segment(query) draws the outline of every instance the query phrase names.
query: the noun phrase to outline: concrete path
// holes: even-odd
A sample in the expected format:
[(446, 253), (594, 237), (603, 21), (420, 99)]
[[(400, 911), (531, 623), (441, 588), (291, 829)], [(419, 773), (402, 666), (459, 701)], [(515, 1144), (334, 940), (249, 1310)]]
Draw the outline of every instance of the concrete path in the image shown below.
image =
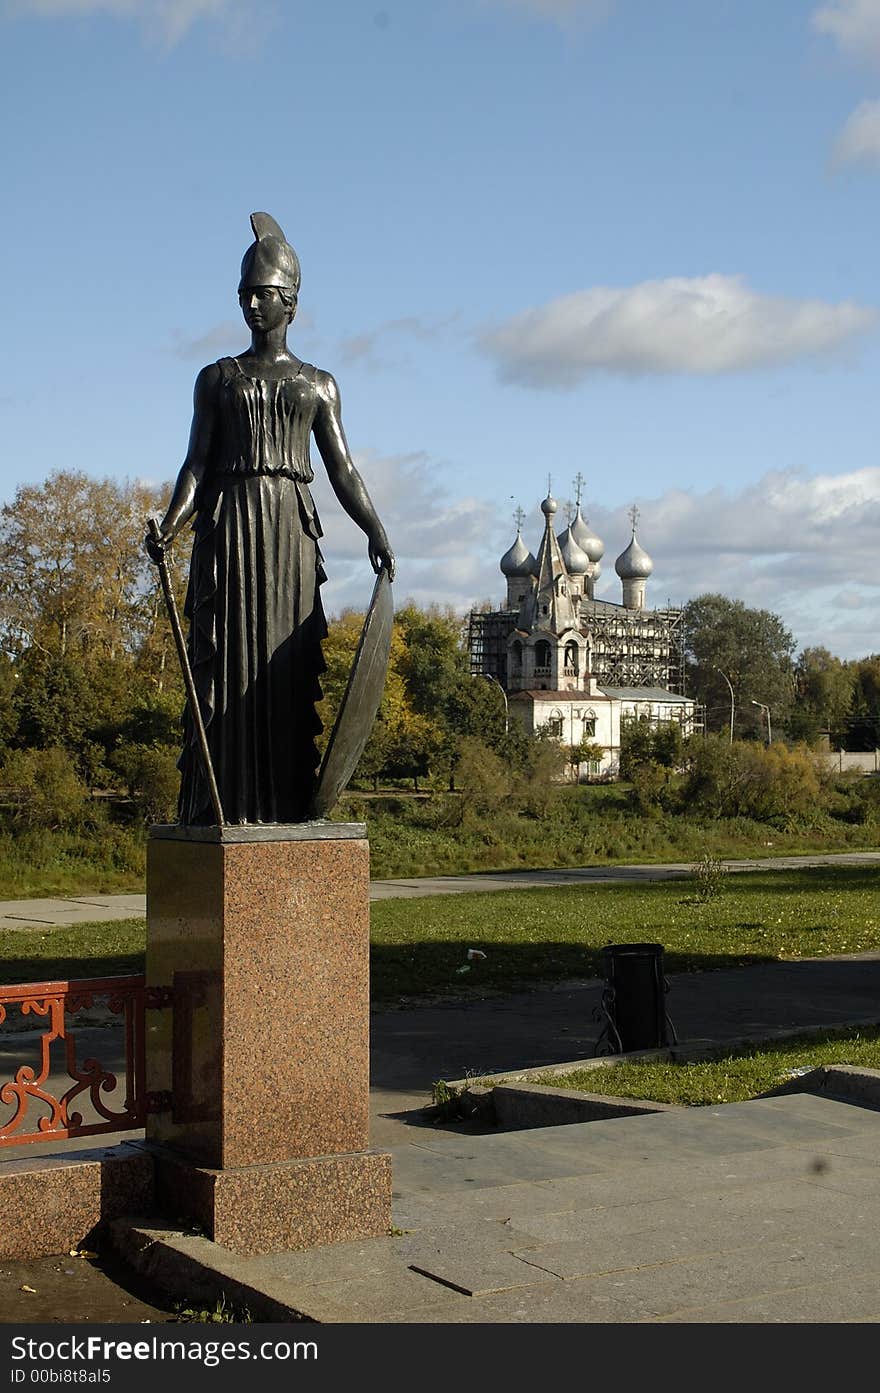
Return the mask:
[[(370, 900), (549, 887), (590, 883), (645, 882), (683, 877), (693, 873), (693, 863), (666, 863), (644, 865), (598, 866), (537, 870), (520, 870), (402, 879), (372, 880), (370, 886)], [(143, 893), (60, 897), (0, 902), (0, 927), (41, 929), (112, 920), (143, 918), (146, 912), (146, 898)], [(724, 865), (731, 873), (816, 866), (880, 866), (880, 852), (867, 851), (724, 861)]]

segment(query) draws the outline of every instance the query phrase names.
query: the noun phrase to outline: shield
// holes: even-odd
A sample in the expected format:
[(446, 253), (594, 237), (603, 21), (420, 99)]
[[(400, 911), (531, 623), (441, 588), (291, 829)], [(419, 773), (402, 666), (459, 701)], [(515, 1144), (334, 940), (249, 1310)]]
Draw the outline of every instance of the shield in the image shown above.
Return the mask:
[(383, 692), (387, 669), (393, 622), (393, 605), (388, 571), (383, 567), (378, 575), (353, 662), (348, 682), (322, 762), (309, 816), (317, 820), (326, 816), (351, 778), (370, 735)]

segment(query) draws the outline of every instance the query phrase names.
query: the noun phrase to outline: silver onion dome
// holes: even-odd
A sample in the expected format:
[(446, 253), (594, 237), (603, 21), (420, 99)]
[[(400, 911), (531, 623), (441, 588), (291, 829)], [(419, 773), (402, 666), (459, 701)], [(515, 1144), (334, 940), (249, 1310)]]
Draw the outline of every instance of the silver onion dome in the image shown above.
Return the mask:
[(590, 558), (586, 551), (580, 547), (572, 534), (572, 527), (568, 526), (558, 536), (558, 540), (562, 557), (569, 575), (585, 575), (590, 567)]
[(590, 561), (595, 563), (601, 560), (605, 550), (603, 542), (592, 530), (588, 522), (584, 519), (578, 506), (575, 518), (570, 525), (570, 531), (575, 542), (587, 555)]
[(519, 529), (515, 541), (511, 547), (502, 557), (500, 563), (500, 569), (505, 576), (511, 578), (529, 576), (535, 574), (536, 559), (523, 542)]
[(632, 539), (627, 547), (615, 561), (615, 569), (621, 580), (645, 579), (650, 576), (653, 570), (653, 561), (639, 544), (633, 531)]

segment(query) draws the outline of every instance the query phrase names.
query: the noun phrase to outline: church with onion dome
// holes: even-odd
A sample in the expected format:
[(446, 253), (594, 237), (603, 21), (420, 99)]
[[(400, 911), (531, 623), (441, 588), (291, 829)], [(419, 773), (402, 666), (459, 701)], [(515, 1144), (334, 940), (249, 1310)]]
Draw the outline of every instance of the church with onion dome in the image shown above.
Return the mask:
[(544, 529), (535, 555), (522, 537), (525, 514), (517, 510), (515, 540), (499, 561), (507, 590), (501, 610), (470, 613), (468, 640), (472, 674), (495, 680), (505, 692), (509, 712), (531, 733), (543, 728), (566, 745), (591, 744), (593, 757), (580, 770), (581, 777), (613, 777), (618, 773), (621, 727), (627, 720), (676, 721), (689, 734), (699, 719), (694, 701), (683, 694), (682, 609), (669, 606), (653, 609), (647, 603), (647, 586), (655, 565), (637, 537), (638, 509), (630, 511), (631, 537), (613, 564), (621, 587), (619, 602), (595, 597), (605, 547), (581, 512), (581, 475), (576, 479), (576, 500), (566, 526), (557, 533), (559, 505), (549, 493), (541, 504)]

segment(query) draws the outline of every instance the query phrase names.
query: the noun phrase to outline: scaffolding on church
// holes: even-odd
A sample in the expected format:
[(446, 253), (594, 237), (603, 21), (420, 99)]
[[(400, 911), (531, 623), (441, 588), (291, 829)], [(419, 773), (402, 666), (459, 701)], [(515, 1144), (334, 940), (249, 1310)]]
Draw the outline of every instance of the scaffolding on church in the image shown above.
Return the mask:
[(662, 610), (632, 610), (606, 601), (588, 600), (582, 603), (581, 618), (591, 633), (591, 671), (600, 687), (657, 687), (684, 694), (684, 636), (681, 609), (668, 607)]
[[(580, 613), (582, 628), (590, 632), (591, 672), (599, 686), (644, 688), (656, 687), (684, 694), (684, 638), (681, 609), (669, 607), (661, 610), (636, 610), (602, 600), (582, 600)], [(507, 688), (507, 642), (517, 623), (517, 610), (488, 612), (472, 611), (468, 622), (468, 649), (471, 674), (492, 677)]]
[(516, 626), (517, 610), (491, 612), (473, 611), (469, 615), (467, 640), (471, 674), (475, 676), (486, 676), (495, 679), (506, 689), (507, 685), (507, 640)]

